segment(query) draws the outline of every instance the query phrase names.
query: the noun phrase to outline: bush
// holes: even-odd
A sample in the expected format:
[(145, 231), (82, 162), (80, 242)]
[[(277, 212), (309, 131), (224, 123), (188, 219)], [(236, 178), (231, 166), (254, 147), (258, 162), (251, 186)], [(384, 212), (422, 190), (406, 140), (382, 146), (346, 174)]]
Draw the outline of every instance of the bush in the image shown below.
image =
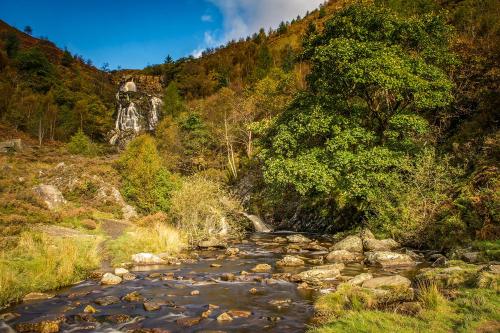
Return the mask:
[(159, 222), (149, 227), (134, 227), (115, 240), (109, 242), (108, 247), (113, 256), (113, 263), (118, 264), (124, 262), (130, 261), (132, 255), (139, 253), (146, 252), (159, 254), (164, 253), (171, 255), (176, 254), (188, 246), (184, 234), (177, 229), (165, 223)]
[(0, 252), (0, 306), (12, 301), (16, 301), (29, 292), (51, 290), (77, 282), (86, 277), (89, 271), (97, 268), (100, 263), (98, 247), (101, 238), (88, 237), (82, 238), (71, 237), (65, 238), (53, 237), (33, 232), (25, 232), (20, 236), (17, 246), (10, 250)]
[(189, 178), (182, 184), (181, 188), (174, 192), (172, 196), (172, 215), (175, 222), (180, 229), (185, 231), (189, 236), (189, 242), (194, 243), (210, 236), (217, 235), (238, 234), (242, 229), (242, 225), (238, 223), (238, 219), (239, 213), (242, 209), (238, 201), (230, 194), (218, 183), (199, 176), (194, 176)]
[(392, 237), (396, 238), (406, 244), (417, 246), (428, 245), (448, 248), (466, 237), (466, 227), (460, 218), (453, 212), (452, 207), (454, 188), (463, 171), (458, 168), (451, 166), (447, 157), (439, 158), (433, 149), (429, 149), (409, 164), (407, 174), (391, 186), (387, 186), (372, 199), (369, 206), (368, 223), (372, 228)]
[(72, 154), (84, 155), (89, 156), (93, 156), (97, 155), (99, 150), (96, 144), (93, 143), (88, 136), (86, 136), (84, 132), (80, 129), (76, 134), (71, 137), (70, 141), (67, 145), (67, 150)]
[(136, 138), (130, 142), (118, 161), (118, 167), (123, 179), (122, 191), (125, 198), (132, 202), (144, 213), (153, 213), (159, 211), (169, 211), (170, 207), (170, 199), (172, 191), (177, 187), (175, 179), (162, 164), (160, 157), (158, 153), (155, 140), (151, 136), (143, 135)]

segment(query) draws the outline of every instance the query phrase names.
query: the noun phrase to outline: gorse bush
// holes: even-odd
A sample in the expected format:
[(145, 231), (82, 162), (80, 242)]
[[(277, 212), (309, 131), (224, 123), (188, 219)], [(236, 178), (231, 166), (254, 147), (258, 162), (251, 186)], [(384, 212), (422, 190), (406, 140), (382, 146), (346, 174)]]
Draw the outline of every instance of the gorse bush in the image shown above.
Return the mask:
[(242, 209), (238, 201), (223, 188), (221, 184), (198, 176), (194, 176), (184, 181), (181, 187), (173, 193), (171, 201), (172, 205), (171, 213), (174, 223), (189, 236), (189, 242), (194, 243), (208, 237), (218, 235), (225, 236), (238, 234), (243, 226), (238, 222), (240, 213)]
[(91, 141), (89, 137), (80, 129), (74, 136), (72, 136), (67, 146), (68, 151), (73, 154), (77, 154), (89, 156), (94, 156), (99, 153), (99, 149), (97, 145)]
[(177, 183), (172, 175), (163, 165), (158, 153), (155, 140), (151, 136), (143, 135), (136, 138), (130, 142), (118, 161), (117, 165), (123, 180), (122, 191), (124, 195), (129, 201), (133, 203), (144, 213), (153, 213), (159, 211), (168, 211), (170, 208), (170, 199), (172, 191), (177, 187)]

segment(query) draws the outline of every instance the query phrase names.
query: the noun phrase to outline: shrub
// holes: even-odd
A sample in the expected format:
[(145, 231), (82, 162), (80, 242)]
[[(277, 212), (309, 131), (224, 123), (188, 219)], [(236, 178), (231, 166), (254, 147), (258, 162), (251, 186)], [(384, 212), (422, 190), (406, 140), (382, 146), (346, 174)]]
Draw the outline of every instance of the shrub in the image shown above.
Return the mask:
[(158, 153), (155, 140), (151, 136), (143, 135), (136, 138), (130, 142), (118, 161), (118, 167), (123, 179), (122, 191), (124, 196), (138, 207), (143, 213), (153, 213), (159, 211), (168, 211), (170, 207), (170, 199), (171, 193), (176, 187), (176, 182), (174, 178), (162, 164), (160, 157)]
[(172, 194), (172, 215), (175, 222), (180, 229), (185, 231), (189, 236), (189, 241), (193, 243), (205, 238), (215, 235), (227, 235), (228, 233), (237, 234), (242, 230), (242, 225), (238, 223), (238, 219), (239, 213), (242, 209), (238, 201), (223, 188), (221, 184), (199, 176), (194, 176), (184, 181), (181, 187)]
[(466, 227), (460, 218), (452, 211), (453, 189), (456, 185), (456, 181), (462, 173), (461, 169), (451, 166), (448, 157), (439, 158), (433, 149), (428, 149), (411, 163), (408, 163), (407, 175), (398, 179), (392, 186), (387, 186), (371, 199), (368, 216), (368, 224), (373, 228), (398, 239), (404, 243), (416, 246), (428, 245), (432, 246), (449, 247), (462, 239), (466, 239)]
[(98, 245), (102, 239), (98, 237), (70, 237), (66, 238), (58, 237), (51, 237), (47, 235), (33, 232), (24, 232), (20, 237), (17, 246), (10, 250), (0, 252), (0, 306), (8, 302), (17, 300), (25, 294), (30, 292), (51, 290), (77, 282), (86, 277), (89, 271), (98, 267), (100, 263)]
[(97, 155), (99, 149), (98, 149), (97, 145), (93, 143), (87, 135), (80, 129), (76, 134), (71, 137), (70, 141), (67, 145), (68, 151), (72, 154), (84, 155), (89, 156), (93, 156)]
[(184, 234), (170, 225), (163, 223), (157, 223), (150, 227), (134, 227), (115, 240), (109, 242), (108, 247), (113, 256), (113, 262), (116, 264), (129, 261), (133, 254), (144, 252), (156, 253), (176, 254), (187, 247), (187, 243)]

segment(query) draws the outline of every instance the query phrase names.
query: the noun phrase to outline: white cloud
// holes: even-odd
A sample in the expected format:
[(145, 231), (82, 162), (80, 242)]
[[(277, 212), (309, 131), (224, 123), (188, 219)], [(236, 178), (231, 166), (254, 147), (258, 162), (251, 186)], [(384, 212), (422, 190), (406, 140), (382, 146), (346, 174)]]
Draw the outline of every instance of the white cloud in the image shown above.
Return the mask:
[(202, 16), (201, 15), (201, 20), (204, 22), (213, 22), (213, 19), (211, 15), (206, 14)]
[[(276, 28), (281, 21), (290, 21), (298, 15), (304, 16), (307, 11), (311, 11), (319, 7), (326, 0), (207, 0), (218, 8), (222, 15), (223, 19), (223, 31), (209, 31), (205, 33), (204, 45), (201, 45), (199, 49), (218, 46), (230, 40), (237, 39), (248, 36), (259, 31), (260, 28), (265, 28), (266, 32), (270, 27)], [(201, 51), (197, 50), (199, 52), (193, 52), (194, 56), (201, 55)]]

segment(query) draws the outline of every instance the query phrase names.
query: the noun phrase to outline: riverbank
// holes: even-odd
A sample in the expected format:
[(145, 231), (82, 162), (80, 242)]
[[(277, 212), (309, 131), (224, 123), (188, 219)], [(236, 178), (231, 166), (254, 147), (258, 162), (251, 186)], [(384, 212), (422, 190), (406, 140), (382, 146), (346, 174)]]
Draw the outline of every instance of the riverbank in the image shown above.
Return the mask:
[[(20, 331), (40, 331), (45, 327), (53, 327), (52, 331), (117, 329), (122, 331), (141, 332), (220, 330), (227, 332), (245, 330), (249, 332), (264, 330), (271, 332), (335, 332), (350, 331), (381, 332), (393, 329), (404, 332), (420, 331), (424, 332), (456, 330), (466, 332), (481, 328), (484, 333), (499, 323), (499, 317), (495, 310), (498, 306), (498, 265), (475, 265), (446, 259), (428, 251), (422, 252), (398, 247), (393, 249), (392, 256), (372, 258), (370, 252), (356, 252), (361, 237), (354, 235), (343, 238), (296, 234), (279, 233), (275, 234), (253, 234), (242, 240), (235, 239), (217, 243), (204, 242), (196, 251), (190, 251), (152, 265), (130, 263), (126, 268), (120, 268), (107, 273), (100, 272), (92, 279), (58, 292), (51, 299), (26, 301), (3, 312), (0, 318), (9, 319), (6, 323)], [(349, 253), (355, 255), (356, 259), (346, 259)], [(380, 241), (370, 237), (372, 245)], [(155, 257), (141, 255), (150, 259)]]

